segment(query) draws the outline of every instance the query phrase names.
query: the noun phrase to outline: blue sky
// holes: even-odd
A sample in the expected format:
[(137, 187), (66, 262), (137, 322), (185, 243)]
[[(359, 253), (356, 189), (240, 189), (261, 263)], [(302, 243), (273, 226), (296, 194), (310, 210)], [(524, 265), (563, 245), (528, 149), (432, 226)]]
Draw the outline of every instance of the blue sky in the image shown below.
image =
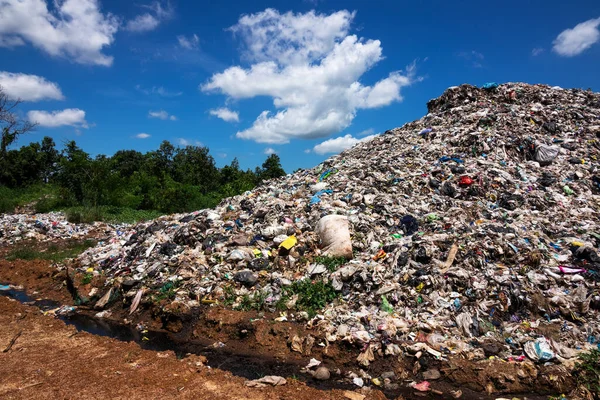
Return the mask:
[(237, 156), (243, 168), (260, 165), (271, 151), (278, 153), (287, 172), (313, 165), (354, 143), (425, 115), (427, 100), (441, 94), (446, 87), (466, 83), (519, 81), (600, 90), (600, 1), (504, 1), (493, 6), (480, 1), (252, 1), (209, 2), (174, 0), (169, 1), (63, 0), (0, 0), (0, 83), (9, 95), (27, 100), (20, 108), (20, 115), (40, 123), (36, 131), (20, 139), (18, 146), (50, 135), (59, 144), (72, 139), (91, 154), (111, 154), (120, 149), (153, 150), (165, 139), (177, 145), (207, 145), (220, 167)]

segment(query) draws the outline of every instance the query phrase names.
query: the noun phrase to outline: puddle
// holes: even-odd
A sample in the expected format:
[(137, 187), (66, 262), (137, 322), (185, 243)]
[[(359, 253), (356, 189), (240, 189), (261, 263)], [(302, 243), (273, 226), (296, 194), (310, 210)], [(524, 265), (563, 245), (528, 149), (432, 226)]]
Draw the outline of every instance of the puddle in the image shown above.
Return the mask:
[[(230, 372), (234, 375), (249, 379), (256, 379), (268, 375), (275, 375), (297, 379), (316, 389), (325, 390), (337, 389), (354, 391), (358, 388), (354, 385), (340, 380), (317, 381), (299, 370), (307, 364), (301, 361), (282, 361), (276, 358), (253, 354), (249, 347), (244, 353), (226, 347), (214, 347), (214, 341), (207, 338), (194, 340), (177, 339), (177, 334), (164, 331), (141, 331), (131, 326), (109, 320), (98, 318), (83, 311), (67, 316), (56, 316), (66, 324), (73, 326), (78, 330), (127, 342), (135, 342), (143, 349), (155, 351), (173, 351), (180, 359), (187, 354), (204, 355), (208, 361), (208, 366)], [(28, 295), (25, 291), (0, 283), (0, 296), (5, 296), (16, 300), (24, 304), (34, 306), (45, 312), (61, 307), (60, 303), (52, 300), (36, 299)], [(394, 390), (385, 390), (384, 393), (388, 399), (394, 399), (402, 396), (407, 399), (415, 398), (414, 390), (404, 386)], [(467, 389), (462, 388), (464, 400), (477, 399), (495, 399), (496, 397), (490, 396)], [(450, 385), (445, 385), (447, 391), (442, 395), (435, 395), (430, 393), (418, 398), (439, 399), (453, 399), (448, 389), (458, 389)], [(531, 400), (538, 399), (546, 399), (547, 397), (534, 395), (525, 396)]]
[[(272, 357), (259, 356), (252, 354), (251, 349), (245, 354), (234, 353), (225, 346), (221, 347), (214, 347), (214, 341), (208, 339), (190, 340), (177, 340), (176, 335), (165, 331), (141, 331), (131, 326), (89, 315), (81, 311), (68, 316), (58, 316), (65, 324), (73, 326), (78, 330), (101, 336), (113, 338), (122, 341), (135, 342), (143, 349), (155, 351), (174, 351), (177, 356), (181, 358), (190, 353), (205, 356), (208, 360), (208, 366), (231, 372), (232, 374), (248, 379), (256, 379), (268, 375), (277, 375), (289, 378), (293, 377), (304, 382), (308, 385), (323, 390), (337, 389), (348, 390), (356, 389), (354, 385), (333, 380), (323, 382), (315, 380), (299, 371), (305, 364), (284, 362)], [(49, 300), (35, 299), (22, 290), (16, 289), (0, 283), (0, 295), (14, 299), (24, 304), (37, 307), (43, 311), (59, 308), (62, 304)]]

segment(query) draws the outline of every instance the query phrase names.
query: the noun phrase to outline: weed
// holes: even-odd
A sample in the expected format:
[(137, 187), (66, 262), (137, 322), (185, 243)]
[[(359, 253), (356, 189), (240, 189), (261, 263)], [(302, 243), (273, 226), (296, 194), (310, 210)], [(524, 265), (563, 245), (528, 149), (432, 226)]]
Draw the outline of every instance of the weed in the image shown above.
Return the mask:
[(321, 264), (325, 266), (329, 272), (335, 272), (339, 266), (343, 265), (347, 262), (346, 258), (342, 257), (335, 257), (321, 256), (317, 256), (314, 261), (318, 264)]
[(296, 302), (296, 309), (307, 312), (310, 317), (314, 317), (318, 311), (325, 307), (329, 303), (336, 299), (339, 295), (330, 283), (319, 280), (315, 281), (305, 280), (295, 281), (292, 285), (283, 288), (283, 294), (281, 299), (276, 306), (280, 309), (285, 308), (285, 303), (294, 295), (298, 295), (298, 299)]
[(579, 357), (580, 361), (576, 365), (573, 374), (576, 378), (578, 384), (583, 386), (593, 394), (596, 398), (600, 398), (600, 350), (594, 349), (589, 352), (580, 354)]
[(95, 242), (89, 239), (82, 242), (74, 242), (68, 243), (66, 247), (61, 248), (54, 244), (49, 245), (47, 249), (43, 250), (36, 250), (31, 247), (33, 246), (23, 247), (19, 247), (15, 249), (6, 256), (6, 260), (13, 261), (17, 259), (26, 260), (33, 260), (40, 259), (55, 262), (61, 262), (67, 259), (76, 257), (84, 251), (91, 247), (95, 246)]
[(235, 287), (231, 285), (230, 285), (223, 287), (224, 296), (223, 306), (229, 307), (232, 306), (235, 302), (237, 296), (235, 291)]
[(178, 285), (178, 283), (169, 281), (162, 286), (158, 291), (158, 293), (152, 296), (153, 301), (157, 303), (166, 300), (170, 300), (175, 298)]
[(239, 311), (249, 311), (254, 310), (259, 311), (263, 310), (265, 306), (265, 302), (267, 295), (266, 293), (260, 291), (256, 291), (252, 297), (248, 294), (244, 294), (241, 299), (239, 305), (235, 309)]
[(84, 285), (91, 283), (91, 282), (93, 278), (93, 274), (89, 273), (88, 273), (84, 275), (81, 281), (81, 284)]

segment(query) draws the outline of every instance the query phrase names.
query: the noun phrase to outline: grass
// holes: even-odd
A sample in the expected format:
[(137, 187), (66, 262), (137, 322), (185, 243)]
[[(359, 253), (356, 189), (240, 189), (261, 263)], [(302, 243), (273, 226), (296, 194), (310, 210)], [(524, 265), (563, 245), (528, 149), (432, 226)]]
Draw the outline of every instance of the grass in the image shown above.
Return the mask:
[(325, 266), (329, 272), (335, 272), (339, 266), (343, 265), (347, 262), (346, 258), (342, 257), (335, 257), (321, 256), (317, 256), (319, 257), (315, 257), (314, 262), (318, 264), (321, 264)]
[(102, 221), (110, 223), (132, 223), (154, 219), (164, 214), (153, 210), (136, 210), (131, 208), (110, 206), (88, 207), (78, 206), (80, 207), (72, 207), (64, 210), (68, 221), (74, 223), (91, 223), (95, 221)]
[(56, 188), (51, 185), (35, 185), (30, 187), (11, 189), (4, 186), (0, 186), (0, 213), (9, 213), (14, 212), (15, 208), (36, 202), (37, 200), (44, 199), (46, 203), (50, 201), (49, 199), (53, 198), (56, 192)]
[(161, 212), (153, 210), (138, 210), (126, 207), (109, 206), (87, 207), (82, 206), (70, 207), (65, 208), (65, 204), (60, 202), (59, 195), (59, 189), (55, 186), (49, 184), (47, 185), (36, 185), (29, 187), (12, 189), (4, 186), (0, 186), (0, 213), (13, 213), (17, 207), (33, 204), (36, 213), (46, 213), (52, 211), (64, 211), (70, 223), (91, 223), (97, 221), (102, 221), (110, 223), (133, 223), (156, 218), (165, 214)]
[(339, 293), (335, 291), (331, 283), (320, 280), (315, 281), (307, 280), (294, 281), (291, 286), (283, 287), (283, 294), (276, 307), (280, 309), (285, 309), (285, 305), (293, 295), (298, 295), (298, 299), (296, 302), (296, 309), (300, 311), (306, 311), (312, 319), (319, 311), (334, 300), (339, 297)]
[(6, 255), (6, 260), (13, 261), (18, 259), (23, 260), (46, 260), (54, 262), (60, 262), (70, 258), (74, 258), (89, 248), (95, 246), (95, 242), (89, 239), (82, 242), (76, 242), (68, 243), (66, 247), (61, 248), (53, 244), (44, 250), (37, 250), (29, 246), (18, 247)]
[(573, 374), (576, 377), (578, 385), (584, 386), (588, 390), (594, 395), (596, 399), (600, 398), (600, 350), (594, 349), (589, 352), (580, 354), (579, 357), (580, 361), (576, 365)]

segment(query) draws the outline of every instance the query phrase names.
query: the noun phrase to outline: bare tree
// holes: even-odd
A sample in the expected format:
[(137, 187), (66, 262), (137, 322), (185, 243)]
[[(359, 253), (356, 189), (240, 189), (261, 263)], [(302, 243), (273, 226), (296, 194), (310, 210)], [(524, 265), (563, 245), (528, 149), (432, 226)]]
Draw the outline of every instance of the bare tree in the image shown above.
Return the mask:
[(19, 99), (11, 99), (0, 85), (0, 127), (2, 131), (2, 135), (0, 145), (0, 160), (4, 160), (6, 155), (7, 148), (21, 135), (33, 130), (37, 124), (21, 119), (14, 112), (17, 106), (23, 102)]

